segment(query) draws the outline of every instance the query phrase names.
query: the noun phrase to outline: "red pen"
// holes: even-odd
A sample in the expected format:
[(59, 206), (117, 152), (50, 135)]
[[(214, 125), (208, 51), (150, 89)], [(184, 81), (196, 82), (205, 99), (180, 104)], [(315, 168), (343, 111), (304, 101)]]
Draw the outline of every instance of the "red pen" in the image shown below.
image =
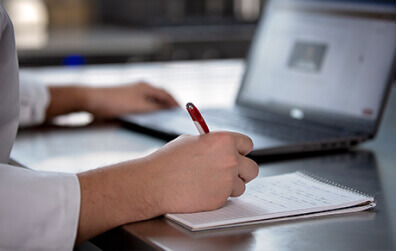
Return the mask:
[(186, 106), (186, 108), (194, 123), (196, 127), (200, 134), (204, 134), (209, 133), (209, 129), (204, 119), (198, 109), (191, 103), (187, 103)]

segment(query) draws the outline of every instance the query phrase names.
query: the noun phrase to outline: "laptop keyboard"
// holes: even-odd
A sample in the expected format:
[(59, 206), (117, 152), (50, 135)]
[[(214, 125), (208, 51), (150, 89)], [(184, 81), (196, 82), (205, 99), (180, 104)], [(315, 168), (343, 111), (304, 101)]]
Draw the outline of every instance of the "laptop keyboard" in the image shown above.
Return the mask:
[(306, 128), (302, 128), (290, 126), (286, 126), (280, 123), (275, 122), (271, 121), (265, 121), (257, 119), (250, 118), (236, 112), (229, 110), (207, 110), (205, 114), (205, 118), (208, 122), (213, 123), (217, 125), (227, 125), (240, 130), (241, 131), (245, 131), (252, 132), (263, 135), (269, 136), (273, 138), (281, 140), (297, 142), (312, 141), (319, 141), (332, 138), (338, 138), (338, 135), (329, 133), (321, 132), (314, 130), (309, 130)]

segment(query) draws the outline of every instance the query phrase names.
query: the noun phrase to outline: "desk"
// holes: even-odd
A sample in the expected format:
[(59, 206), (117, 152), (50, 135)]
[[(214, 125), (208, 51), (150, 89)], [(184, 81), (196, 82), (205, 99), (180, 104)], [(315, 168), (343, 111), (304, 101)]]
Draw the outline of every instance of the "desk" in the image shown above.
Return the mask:
[[(377, 203), (375, 210), (343, 215), (234, 228), (193, 233), (161, 217), (146, 221), (126, 225), (113, 230), (93, 239), (94, 243), (103, 249), (161, 249), (184, 250), (345, 250), (395, 250), (395, 197), (395, 166), (395, 138), (395, 88), (393, 86), (382, 123), (376, 139), (348, 152), (343, 152), (290, 159), (269, 160), (260, 164), (260, 173), (261, 177), (301, 170), (305, 170), (325, 178), (375, 196)], [(59, 170), (71, 172), (77, 172), (114, 162), (145, 155), (162, 146), (165, 142), (159, 139), (126, 130), (116, 122), (104, 124), (94, 124), (81, 127), (62, 127), (50, 126), (20, 131), (12, 153), (12, 158), (22, 164), (38, 170)], [(213, 96), (206, 101), (206, 93), (198, 93), (197, 99), (202, 106), (218, 105), (215, 94), (226, 89), (218, 87), (226, 84), (230, 87), (221, 103), (226, 106), (231, 104), (244, 65), (239, 61), (218, 61), (183, 64), (129, 65), (124, 65), (119, 68), (112, 66), (103, 66), (95, 68), (84, 68), (75, 70), (54, 68), (49, 69), (29, 70), (32, 74), (37, 74), (48, 81), (62, 78), (68, 80), (79, 77), (85, 79), (83, 72), (98, 71), (108, 75), (107, 82), (121, 80), (120, 73), (124, 76), (132, 76), (132, 72), (138, 68), (144, 76), (143, 71), (152, 72), (149, 76), (159, 76), (157, 83), (163, 87), (171, 79), (175, 80), (167, 85), (180, 101), (193, 98), (191, 91), (203, 84)], [(192, 74), (196, 72), (199, 79), (181, 78), (179, 73), (181, 69)], [(184, 96), (174, 87), (179, 83), (188, 93)]]

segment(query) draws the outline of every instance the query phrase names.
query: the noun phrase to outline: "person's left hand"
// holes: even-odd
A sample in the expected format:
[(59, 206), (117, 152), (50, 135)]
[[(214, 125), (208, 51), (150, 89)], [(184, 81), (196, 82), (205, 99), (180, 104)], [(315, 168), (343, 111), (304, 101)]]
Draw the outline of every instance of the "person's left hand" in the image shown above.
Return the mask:
[(134, 113), (143, 113), (155, 111), (161, 109), (171, 108), (179, 106), (176, 100), (168, 92), (163, 89), (155, 87), (145, 82), (139, 82), (137, 83), (123, 86), (99, 88), (89, 88), (88, 93), (86, 108), (85, 110), (92, 113), (95, 117), (108, 118), (116, 117), (123, 114)]

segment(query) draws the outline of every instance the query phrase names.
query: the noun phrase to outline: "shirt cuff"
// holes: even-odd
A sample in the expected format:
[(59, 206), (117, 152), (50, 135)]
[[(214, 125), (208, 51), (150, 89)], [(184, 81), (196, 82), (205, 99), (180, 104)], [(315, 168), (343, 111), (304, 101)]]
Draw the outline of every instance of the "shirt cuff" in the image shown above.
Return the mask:
[(0, 249), (21, 250), (72, 250), (75, 243), (77, 232), (80, 209), (80, 187), (77, 176), (73, 174), (69, 174), (50, 172), (42, 172), (0, 164), (0, 196), (1, 200), (0, 207)]
[(19, 121), (21, 127), (32, 126), (40, 124), (44, 122), (46, 114), (47, 109), (50, 103), (50, 94), (47, 86), (41, 81), (34, 76), (28, 73), (20, 72), (20, 117)]

